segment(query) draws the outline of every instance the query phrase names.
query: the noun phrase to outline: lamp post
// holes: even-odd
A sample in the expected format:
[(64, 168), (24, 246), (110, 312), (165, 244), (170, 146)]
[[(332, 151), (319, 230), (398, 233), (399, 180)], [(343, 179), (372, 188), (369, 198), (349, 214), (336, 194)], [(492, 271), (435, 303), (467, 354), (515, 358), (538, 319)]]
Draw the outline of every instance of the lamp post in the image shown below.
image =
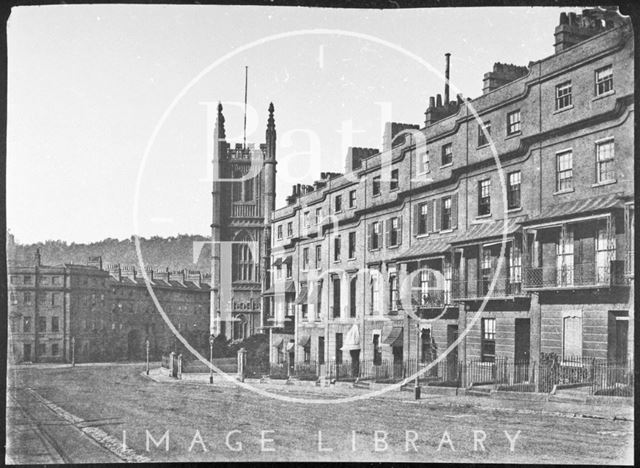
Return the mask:
[(75, 365), (75, 337), (72, 337), (71, 340), (71, 355), (72, 367), (76, 366)]
[[(213, 354), (214, 335), (212, 334), (211, 334), (209, 339), (210, 351), (210, 363), (212, 366)], [(211, 385), (213, 382), (213, 369), (214, 368), (210, 367), (210, 371), (209, 382)]]
[(148, 338), (147, 338), (145, 343), (146, 347), (146, 375), (149, 375), (149, 355), (150, 343)]
[[(417, 330), (416, 353), (416, 373), (418, 373), (420, 368), (420, 354), (421, 336), (421, 332), (419, 322), (417, 325)], [(414, 390), (414, 396), (416, 400), (420, 399), (421, 395), (421, 387), (419, 386), (418, 375), (416, 375)]]

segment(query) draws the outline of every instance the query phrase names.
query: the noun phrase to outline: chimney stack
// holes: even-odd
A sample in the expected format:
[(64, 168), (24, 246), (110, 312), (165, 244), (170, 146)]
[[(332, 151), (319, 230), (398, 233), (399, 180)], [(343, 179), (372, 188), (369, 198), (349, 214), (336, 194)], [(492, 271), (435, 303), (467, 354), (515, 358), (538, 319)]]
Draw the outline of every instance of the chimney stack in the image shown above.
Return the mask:
[(37, 247), (36, 252), (34, 257), (35, 265), (37, 266), (41, 266), (41, 255), (39, 247), (38, 249)]
[(445, 53), (446, 66), (445, 67), (445, 78), (444, 99), (444, 103), (446, 106), (449, 102), (449, 90), (450, 68), (450, 53)]
[(88, 260), (87, 265), (92, 266), (100, 270), (104, 269), (103, 268), (102, 256), (93, 256), (88, 258)]

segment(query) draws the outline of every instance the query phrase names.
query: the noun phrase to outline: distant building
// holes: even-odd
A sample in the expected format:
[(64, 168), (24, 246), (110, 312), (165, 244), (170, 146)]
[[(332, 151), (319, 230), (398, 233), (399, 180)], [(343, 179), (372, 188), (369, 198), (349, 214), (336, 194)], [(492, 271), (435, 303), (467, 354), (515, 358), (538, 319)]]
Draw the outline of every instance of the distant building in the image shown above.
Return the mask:
[[(577, 356), (624, 362), (633, 360), (634, 170), (634, 47), (631, 23), (610, 10), (586, 10), (580, 15), (562, 13), (556, 32), (555, 54), (524, 66), (497, 63), (484, 77), (483, 95), (469, 101), (482, 120), (481, 126), (459, 97), (431, 97), (423, 126), (388, 123), (382, 149), (350, 148), (347, 160), (347, 175), (326, 173), (312, 186), (295, 186), (286, 206), (275, 210), (272, 217), (272, 280), (267, 286), (275, 291), (265, 305), (265, 319), (280, 326), (271, 330), (271, 362), (330, 365), (374, 366), (383, 361), (429, 363), (457, 340), (486, 300), (483, 314), (444, 362), (454, 374), (457, 361), (492, 362), (499, 358), (539, 362), (544, 352), (565, 359)], [(500, 158), (494, 160), (488, 133)], [(412, 136), (398, 134), (407, 129), (416, 131)], [(499, 260), (505, 234), (503, 263)]]
[[(145, 359), (145, 341), (149, 340), (151, 357), (155, 359), (175, 348), (177, 339), (157, 311), (142, 277), (137, 276), (134, 268), (109, 265), (104, 268), (100, 257), (93, 257), (88, 265), (67, 264), (52, 266), (42, 265), (39, 250), (33, 264), (26, 266), (10, 265), (8, 270), (9, 284), (9, 332), (8, 349), (10, 362), (71, 362), (73, 352), (76, 362), (131, 360)], [(187, 271), (171, 272), (158, 272), (148, 271), (154, 292), (175, 328), (193, 345), (205, 345), (208, 340), (208, 315), (210, 286), (202, 281), (200, 273)]]

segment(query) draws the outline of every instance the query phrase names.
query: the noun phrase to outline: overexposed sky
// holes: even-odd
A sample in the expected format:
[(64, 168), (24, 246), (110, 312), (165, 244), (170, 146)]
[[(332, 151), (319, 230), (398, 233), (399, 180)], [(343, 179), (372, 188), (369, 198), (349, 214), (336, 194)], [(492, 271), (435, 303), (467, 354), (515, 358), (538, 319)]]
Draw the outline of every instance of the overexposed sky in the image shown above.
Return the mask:
[[(62, 5), (13, 8), (8, 27), (7, 226), (21, 243), (57, 239), (79, 242), (95, 241), (108, 237), (125, 238), (134, 233), (132, 211), (135, 192), (139, 191), (139, 235), (209, 234), (211, 200), (207, 149), (212, 133), (212, 123), (207, 121), (208, 103), (225, 102), (227, 138), (233, 142), (242, 142), (242, 106), (244, 95), (244, 66), (249, 66), (247, 142), (263, 142), (269, 101), (275, 102), (278, 139), (277, 207), (282, 206), (294, 183), (312, 183), (322, 171), (342, 171), (346, 145), (380, 148), (383, 120), (422, 124), (429, 96), (444, 92), (441, 78), (394, 48), (400, 47), (420, 57), (443, 74), (445, 52), (451, 52), (451, 81), (467, 98), (481, 95), (483, 74), (497, 61), (523, 65), (553, 54), (554, 30), (562, 9), (545, 7), (372, 10), (354, 10), (295, 7), (112, 5)], [(323, 34), (316, 32), (268, 41), (239, 53), (215, 67), (193, 83), (194, 78), (219, 59), (245, 45), (276, 34), (321, 28), (371, 35), (389, 43), (393, 47), (339, 33)], [(161, 127), (151, 148), (139, 188), (136, 182), (144, 151), (158, 122), (173, 100), (192, 82), (193, 86), (181, 97)], [(354, 131), (350, 143), (340, 131), (350, 121)]]

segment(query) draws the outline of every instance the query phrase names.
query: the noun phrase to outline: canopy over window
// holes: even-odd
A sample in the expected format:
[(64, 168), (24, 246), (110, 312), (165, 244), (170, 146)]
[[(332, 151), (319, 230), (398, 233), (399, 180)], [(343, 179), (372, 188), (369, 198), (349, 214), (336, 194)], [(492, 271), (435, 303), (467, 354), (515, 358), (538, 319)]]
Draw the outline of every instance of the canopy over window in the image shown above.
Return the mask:
[(360, 337), (359, 330), (357, 324), (354, 324), (346, 335), (343, 345), (342, 349), (343, 351), (360, 350)]
[(299, 346), (304, 348), (309, 346), (311, 339), (310, 335), (303, 335), (303, 336), (299, 338), (298, 343)]
[(295, 300), (296, 305), (297, 304), (303, 304), (307, 303), (308, 291), (307, 285), (303, 283), (302, 285), (301, 283), (301, 288), (299, 293)]
[(401, 346), (403, 345), (403, 327), (393, 327), (392, 328), (388, 335), (384, 338), (383, 343), (392, 347)]

